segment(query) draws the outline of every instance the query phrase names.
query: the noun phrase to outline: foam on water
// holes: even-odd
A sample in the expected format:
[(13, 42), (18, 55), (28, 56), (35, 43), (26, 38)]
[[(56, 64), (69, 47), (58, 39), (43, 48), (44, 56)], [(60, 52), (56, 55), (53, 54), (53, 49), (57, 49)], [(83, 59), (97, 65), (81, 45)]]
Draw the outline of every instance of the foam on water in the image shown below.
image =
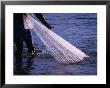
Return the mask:
[(31, 29), (33, 24), (33, 28), (36, 34), (41, 40), (46, 47), (48, 51), (49, 51), (53, 54), (52, 55), (58, 62), (67, 64), (72, 63), (78, 62), (82, 60), (86, 57), (88, 57), (88, 55), (87, 55), (83, 52), (68, 42), (58, 35), (52, 31), (50, 30), (41, 23), (33, 18), (33, 17), (28, 15), (29, 24), (31, 21), (32, 26), (31, 24)]

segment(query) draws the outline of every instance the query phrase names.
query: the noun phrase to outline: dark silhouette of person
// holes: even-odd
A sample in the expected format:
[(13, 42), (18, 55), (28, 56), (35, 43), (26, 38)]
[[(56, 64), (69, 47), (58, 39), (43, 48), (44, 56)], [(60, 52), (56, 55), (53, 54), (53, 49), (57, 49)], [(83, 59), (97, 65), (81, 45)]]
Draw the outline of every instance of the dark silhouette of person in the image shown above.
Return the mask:
[[(14, 25), (14, 42), (16, 46), (15, 57), (19, 59), (22, 58), (23, 44), (23, 42), (25, 42), (27, 46), (28, 50), (29, 56), (32, 57), (34, 56), (36, 52), (35, 53), (34, 47), (32, 41), (31, 31), (29, 29), (25, 29), (24, 27), (24, 23), (23, 16), (27, 16), (26, 15), (25, 13), (14, 13), (14, 17), (13, 15), (14, 19), (13, 17), (14, 21), (13, 19)], [(42, 14), (40, 13), (34, 13), (36, 16), (47, 28), (51, 29), (52, 28), (45, 20)]]

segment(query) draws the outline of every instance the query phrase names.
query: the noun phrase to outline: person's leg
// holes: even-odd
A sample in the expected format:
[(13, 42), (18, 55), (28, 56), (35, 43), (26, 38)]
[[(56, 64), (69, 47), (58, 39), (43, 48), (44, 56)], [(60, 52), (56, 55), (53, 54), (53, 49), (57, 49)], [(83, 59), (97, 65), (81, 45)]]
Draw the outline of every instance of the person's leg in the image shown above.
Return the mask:
[(30, 52), (34, 51), (34, 47), (32, 41), (31, 31), (28, 29), (27, 28), (23, 36), (23, 39), (27, 46), (28, 50), (28, 52)]
[(15, 13), (13, 16), (14, 18), (13, 17), (13, 22), (14, 26), (13, 24), (14, 28), (14, 42), (16, 46), (15, 56), (16, 58), (20, 58), (22, 54), (23, 46), (23, 28), (22, 30), (23, 26), (23, 23), (19, 20), (22, 20), (23, 19), (20, 14)]
[(34, 48), (32, 41), (31, 31), (28, 29), (26, 29), (23, 36), (23, 39), (26, 44), (28, 48), (29, 57), (32, 57), (36, 54)]
[(15, 43), (16, 47), (15, 56), (17, 58), (21, 58), (22, 57), (23, 45), (23, 41), (19, 39), (20, 40), (16, 40)]

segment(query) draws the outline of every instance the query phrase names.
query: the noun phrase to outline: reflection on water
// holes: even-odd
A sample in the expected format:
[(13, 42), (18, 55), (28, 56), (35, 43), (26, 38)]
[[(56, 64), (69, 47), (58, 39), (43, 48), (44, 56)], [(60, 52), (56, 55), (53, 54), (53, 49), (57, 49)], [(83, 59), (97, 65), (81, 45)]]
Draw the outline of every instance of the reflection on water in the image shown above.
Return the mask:
[[(97, 14), (95, 13), (77, 13), (59, 14), (55, 13), (51, 14), (46, 14), (45, 12), (44, 16), (45, 16), (47, 21), (53, 26), (54, 26), (54, 29), (51, 29), (63, 38), (86, 53), (90, 56), (89, 58), (84, 60), (84, 61), (78, 63), (67, 65), (58, 63), (54, 58), (50, 57), (36, 57), (32, 59), (29, 59), (27, 56), (27, 49), (25, 45), (24, 46), (23, 57), (20, 61), (20, 58), (17, 62), (16, 61), (14, 57), (14, 61), (14, 69), (14, 74), (17, 75), (96, 75), (97, 73)], [(33, 31), (32, 30), (32, 34), (34, 46), (36, 49), (45, 50), (46, 50), (45, 46), (43, 44)]]
[[(18, 58), (20, 59), (16, 59), (15, 64), (14, 74), (17, 75), (29, 75), (30, 74), (30, 70), (34, 69), (32, 68), (33, 60), (32, 58), (26, 59), (28, 60), (24, 63), (23, 64), (22, 58)], [(23, 66), (24, 65), (26, 66)]]

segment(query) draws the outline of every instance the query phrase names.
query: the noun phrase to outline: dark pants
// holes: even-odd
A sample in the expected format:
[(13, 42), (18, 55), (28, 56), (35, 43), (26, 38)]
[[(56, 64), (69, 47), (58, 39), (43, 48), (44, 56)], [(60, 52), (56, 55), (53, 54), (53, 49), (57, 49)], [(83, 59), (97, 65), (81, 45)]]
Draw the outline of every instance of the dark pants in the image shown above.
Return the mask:
[(29, 53), (33, 51), (34, 51), (34, 46), (33, 48), (32, 40), (31, 31), (28, 29), (26, 29), (23, 36), (23, 41), (26, 43), (28, 50)]
[(26, 14), (20, 13), (14, 13), (13, 18), (14, 18), (13, 23), (14, 21), (14, 42), (16, 46), (16, 52), (15, 50), (16, 54), (15, 52), (16, 57), (20, 58), (22, 56), (23, 46), (23, 42), (25, 42), (27, 46), (28, 50), (28, 52), (30, 52), (34, 51), (34, 46), (33, 48), (32, 40), (31, 31), (28, 29), (24, 29), (24, 25), (23, 16)]
[(16, 36), (13, 37), (15, 37), (14, 41), (16, 46), (16, 50), (15, 55), (18, 59), (19, 58), (22, 56), (23, 47), (23, 43), (24, 41), (27, 46), (29, 54), (30, 53), (33, 51), (34, 51), (34, 46), (33, 48), (32, 40), (31, 31), (28, 29), (24, 29), (24, 30), (21, 34), (17, 33), (19, 34), (15, 34), (21, 37), (16, 38)]

